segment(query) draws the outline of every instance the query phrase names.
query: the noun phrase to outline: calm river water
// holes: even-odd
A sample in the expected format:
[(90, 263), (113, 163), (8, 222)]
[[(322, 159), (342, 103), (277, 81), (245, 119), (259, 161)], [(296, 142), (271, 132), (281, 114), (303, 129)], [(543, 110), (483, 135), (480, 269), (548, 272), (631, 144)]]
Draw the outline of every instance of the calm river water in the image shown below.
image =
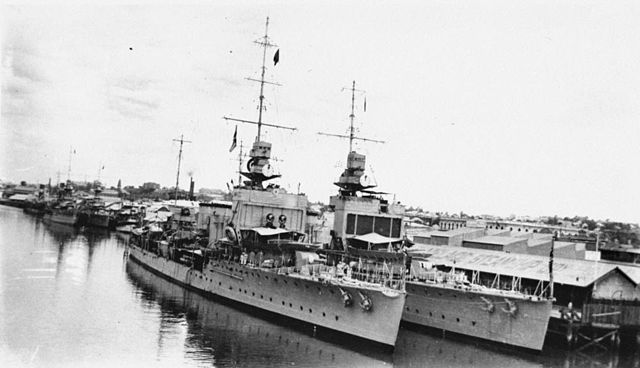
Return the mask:
[(330, 367), (582, 367), (640, 367), (638, 352), (621, 350), (620, 354), (596, 352), (570, 353), (554, 349), (551, 342), (540, 355), (506, 349), (436, 332), (402, 326), (394, 353), (383, 353), (362, 343), (329, 336), (315, 336), (309, 326), (292, 326), (290, 322), (259, 313), (221, 300), (207, 298), (157, 277), (125, 257), (126, 236), (112, 232), (83, 229), (48, 223), (10, 207), (0, 206), (0, 367), (258, 367), (265, 366)]

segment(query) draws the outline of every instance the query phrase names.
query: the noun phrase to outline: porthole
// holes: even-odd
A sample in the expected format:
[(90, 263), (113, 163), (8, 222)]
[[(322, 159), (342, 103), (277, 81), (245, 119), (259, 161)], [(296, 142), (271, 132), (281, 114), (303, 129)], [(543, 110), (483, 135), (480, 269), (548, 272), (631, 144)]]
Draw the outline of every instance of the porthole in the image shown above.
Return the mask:
[(415, 309), (415, 311), (418, 315), (419, 314), (419, 310), (417, 309)]
[(300, 306), (300, 310), (302, 311), (304, 309), (303, 306)]
[(445, 319), (445, 315), (443, 315), (441, 316), (443, 320)]
[(339, 316), (336, 315), (335, 318), (336, 322), (337, 321), (339, 320)]

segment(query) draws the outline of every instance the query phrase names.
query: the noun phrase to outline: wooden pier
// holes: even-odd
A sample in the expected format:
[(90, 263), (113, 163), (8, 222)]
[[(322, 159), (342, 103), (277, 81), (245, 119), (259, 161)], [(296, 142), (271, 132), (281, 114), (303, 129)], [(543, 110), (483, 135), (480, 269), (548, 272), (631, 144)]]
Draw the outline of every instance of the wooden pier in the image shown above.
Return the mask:
[(581, 309), (574, 309), (570, 307), (555, 306), (553, 310), (548, 332), (564, 336), (568, 348), (577, 351), (593, 348), (606, 350), (619, 348), (622, 334), (635, 337), (635, 344), (640, 346), (640, 301), (614, 300), (594, 300), (584, 303)]

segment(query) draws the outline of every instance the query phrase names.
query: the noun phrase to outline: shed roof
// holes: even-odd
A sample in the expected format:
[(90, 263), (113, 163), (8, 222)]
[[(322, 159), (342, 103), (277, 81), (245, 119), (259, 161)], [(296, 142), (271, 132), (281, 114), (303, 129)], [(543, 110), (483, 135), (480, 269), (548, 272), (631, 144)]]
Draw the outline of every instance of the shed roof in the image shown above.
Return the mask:
[(528, 244), (526, 244), (530, 247), (537, 247), (543, 245), (548, 245), (550, 244), (552, 240), (550, 239), (541, 239), (532, 238), (528, 239)]
[(618, 268), (633, 281), (636, 285), (640, 284), (640, 267), (636, 266), (618, 265)]
[(463, 228), (461, 228), (445, 231), (439, 231), (433, 232), (432, 237), (450, 237), (464, 234), (469, 233), (479, 232), (479, 231), (483, 232), (484, 230), (485, 229), (461, 227)]
[(465, 240), (465, 243), (475, 243), (492, 244), (507, 245), (524, 241), (526, 239), (501, 236), (493, 236), (485, 236), (478, 238), (469, 240)]
[[(549, 281), (549, 257), (536, 255), (507, 253), (505, 252), (471, 248), (423, 245), (418, 248), (412, 248), (409, 252), (413, 256), (430, 254), (429, 258), (432, 262), (441, 263), (465, 269), (509, 276), (516, 276), (531, 279)], [(554, 282), (581, 287), (589, 285), (616, 269), (619, 265), (606, 263), (556, 257), (553, 262)], [(640, 281), (640, 271), (633, 271), (632, 279)], [(630, 274), (622, 270), (626, 275)]]

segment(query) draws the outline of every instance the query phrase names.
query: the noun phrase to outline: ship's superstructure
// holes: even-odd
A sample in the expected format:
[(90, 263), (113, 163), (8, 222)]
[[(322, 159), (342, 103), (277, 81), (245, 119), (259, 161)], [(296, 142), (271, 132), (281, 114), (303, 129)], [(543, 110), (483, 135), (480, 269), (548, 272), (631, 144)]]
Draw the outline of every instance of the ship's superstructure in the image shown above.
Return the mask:
[(129, 257), (155, 272), (173, 281), (198, 290), (311, 324), (393, 347), (396, 341), (406, 295), (403, 281), (382, 266), (368, 263), (365, 270), (364, 265), (339, 259), (333, 264), (323, 261), (317, 252), (318, 248), (303, 241), (306, 222), (307, 197), (302, 194), (288, 193), (277, 185), (263, 183), (279, 176), (270, 165), (271, 144), (261, 139), (261, 126), (281, 127), (262, 123), (264, 77), (266, 48), (273, 46), (266, 35), (258, 43), (264, 47), (260, 96), (259, 117), (257, 122), (230, 118), (225, 119), (258, 125), (258, 133), (250, 153), (246, 171), (240, 172), (247, 180), (233, 188), (231, 208), (221, 207), (206, 210), (211, 213), (207, 234), (177, 229), (166, 231), (156, 226), (136, 231), (129, 248)]
[(365, 156), (353, 151), (353, 139), (363, 139), (355, 137), (353, 132), (355, 81), (352, 88), (352, 101), (350, 135), (340, 137), (349, 138), (350, 146), (346, 168), (335, 185), (339, 186), (339, 194), (330, 198), (330, 206), (334, 209), (333, 249), (365, 256), (410, 264), (406, 287), (408, 294), (403, 315), (403, 321), (534, 350), (541, 350), (544, 343), (553, 300), (542, 289), (525, 293), (513, 287), (503, 291), (499, 281), (492, 284), (483, 285), (479, 274), (472, 274), (430, 263), (428, 257), (410, 259), (404, 251), (410, 244), (404, 236), (403, 219), (404, 209), (399, 203), (390, 203), (380, 196), (385, 193), (373, 191), (375, 184), (365, 172)]
[(51, 203), (45, 211), (44, 219), (52, 222), (75, 226), (78, 222), (78, 207), (73, 194), (74, 189), (69, 179), (66, 184), (61, 184), (61, 187), (58, 193), (58, 197), (56, 201)]

